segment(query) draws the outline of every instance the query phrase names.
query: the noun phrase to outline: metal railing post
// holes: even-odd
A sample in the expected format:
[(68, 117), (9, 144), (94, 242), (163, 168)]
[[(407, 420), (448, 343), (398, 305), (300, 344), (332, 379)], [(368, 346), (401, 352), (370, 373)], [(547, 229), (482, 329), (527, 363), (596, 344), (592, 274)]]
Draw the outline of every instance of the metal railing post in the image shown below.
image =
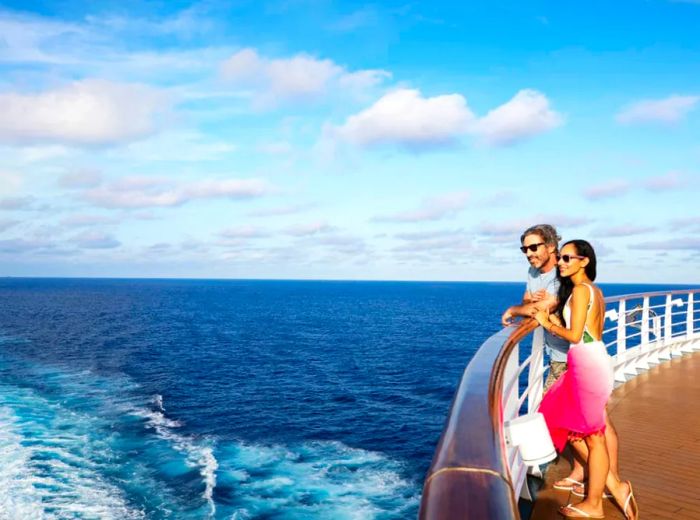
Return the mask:
[(537, 409), (542, 399), (544, 382), (541, 374), (544, 367), (544, 331), (542, 327), (538, 327), (533, 333), (532, 346), (532, 355), (528, 373), (528, 387), (530, 390), (527, 397), (528, 403), (528, 413), (534, 413)]
[[(615, 379), (621, 382), (625, 382), (627, 378), (625, 376), (627, 362), (626, 345), (626, 300), (623, 299), (618, 302), (617, 321), (617, 327), (616, 356), (621, 364), (619, 369), (615, 372)], [(633, 375), (636, 375), (636, 371), (633, 371)]]
[(640, 354), (635, 364), (635, 368), (646, 370), (650, 369), (647, 360), (647, 354), (649, 350), (649, 334), (650, 330), (649, 323), (650, 314), (649, 303), (650, 301), (648, 295), (643, 298), (642, 316), (641, 321), (641, 333), (639, 350)]

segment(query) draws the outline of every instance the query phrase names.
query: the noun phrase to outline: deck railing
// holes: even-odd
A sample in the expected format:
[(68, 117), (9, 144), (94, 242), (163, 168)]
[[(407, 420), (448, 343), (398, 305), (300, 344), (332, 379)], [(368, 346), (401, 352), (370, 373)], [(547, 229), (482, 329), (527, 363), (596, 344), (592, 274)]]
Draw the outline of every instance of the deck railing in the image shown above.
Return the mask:
[[(539, 475), (539, 468), (524, 465), (517, 446), (511, 445), (507, 438), (505, 424), (522, 414), (536, 411), (543, 396), (543, 384), (548, 365), (545, 361), (542, 330), (533, 319), (525, 319), (515, 327), (504, 328), (483, 343), (464, 371), (424, 484), (419, 517), (426, 520), (469, 519), (516, 520), (520, 518), (517, 505), (518, 498), (531, 499), (528, 486), (524, 485), (528, 473)], [(635, 294), (606, 298), (606, 318), (603, 339), (613, 362), (615, 378), (618, 383), (625, 382), (655, 365), (700, 349), (700, 289)]]

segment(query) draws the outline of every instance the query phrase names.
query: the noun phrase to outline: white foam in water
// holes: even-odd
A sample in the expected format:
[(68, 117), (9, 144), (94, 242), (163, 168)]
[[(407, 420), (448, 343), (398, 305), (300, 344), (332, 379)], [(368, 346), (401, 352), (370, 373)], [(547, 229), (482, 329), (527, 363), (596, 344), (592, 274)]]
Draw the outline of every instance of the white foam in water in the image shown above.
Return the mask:
[(188, 466), (198, 468), (205, 488), (202, 496), (209, 506), (209, 516), (213, 517), (216, 513), (216, 505), (213, 498), (213, 493), (216, 486), (216, 472), (218, 468), (218, 463), (210, 446), (203, 446), (198, 444), (191, 438), (173, 431), (173, 430), (182, 426), (180, 422), (167, 418), (164, 414), (163, 399), (161, 395), (156, 394), (151, 401), (158, 407), (160, 411), (155, 411), (142, 408), (132, 409), (131, 414), (147, 419), (147, 426), (153, 428), (159, 437), (169, 442), (178, 451), (185, 455)]
[[(119, 489), (104, 481), (88, 460), (70, 451), (70, 446), (51, 447), (41, 446), (35, 442), (25, 443), (26, 437), (21, 434), (22, 422), (9, 407), (0, 407), (0, 519), (5, 520), (49, 520), (70, 518), (131, 519), (144, 518), (143, 513), (128, 507)], [(31, 440), (40, 439), (45, 432), (34, 423)], [(56, 438), (51, 438), (52, 443), (57, 443)]]
[[(214, 443), (213, 439), (199, 439), (181, 432), (182, 424), (166, 416), (162, 395), (155, 394), (150, 400), (139, 394), (139, 387), (128, 380), (103, 380), (88, 372), (76, 375), (39, 367), (37, 379), (43, 384), (56, 384), (52, 395), (62, 397), (53, 401), (36, 394), (33, 390), (0, 384), (0, 520), (63, 520), (83, 518), (106, 520), (146, 519), (155, 510), (159, 518), (227, 518), (242, 520), (282, 513), (286, 519), (389, 520), (416, 516), (419, 487), (401, 477), (402, 466), (380, 453), (351, 448), (339, 442), (310, 442), (294, 446)], [(180, 476), (183, 465), (197, 470), (203, 489), (200, 502), (193, 504), (194, 497), (182, 498), (181, 488), (169, 488), (168, 471)], [(123, 437), (107, 438), (114, 423), (137, 432)], [(149, 465), (159, 455), (166, 456), (163, 477)], [(149, 514), (129, 503), (130, 499), (149, 506)], [(229, 497), (217, 504), (214, 497), (218, 485), (222, 496)], [(131, 459), (126, 455), (133, 448), (144, 460)], [(121, 482), (124, 474), (131, 482)], [(146, 494), (150, 499), (139, 502)]]
[(220, 475), (235, 488), (237, 503), (231, 519), (241, 520), (283, 511), (286, 517), (292, 519), (310, 519), (333, 518), (339, 520), (405, 518), (415, 508), (417, 512), (418, 497), (415, 484), (402, 478), (400, 465), (379, 453), (351, 448), (339, 442), (309, 442), (296, 447), (268, 446), (245, 444), (225, 446), (220, 449)]

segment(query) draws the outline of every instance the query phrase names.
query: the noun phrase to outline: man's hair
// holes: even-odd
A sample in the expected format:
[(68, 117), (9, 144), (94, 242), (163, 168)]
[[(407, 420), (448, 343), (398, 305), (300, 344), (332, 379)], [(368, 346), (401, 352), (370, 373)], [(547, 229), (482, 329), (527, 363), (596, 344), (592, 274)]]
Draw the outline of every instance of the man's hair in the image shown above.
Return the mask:
[(545, 244), (557, 246), (561, 238), (558, 234), (554, 226), (547, 224), (539, 224), (530, 227), (523, 232), (520, 239), (522, 244), (526, 236), (533, 234), (537, 234), (541, 237)]

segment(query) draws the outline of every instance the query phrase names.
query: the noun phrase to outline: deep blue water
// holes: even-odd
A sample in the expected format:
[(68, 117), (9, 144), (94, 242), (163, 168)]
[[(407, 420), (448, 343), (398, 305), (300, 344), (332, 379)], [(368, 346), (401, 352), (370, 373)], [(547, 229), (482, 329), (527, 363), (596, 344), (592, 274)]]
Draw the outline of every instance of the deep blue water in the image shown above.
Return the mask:
[[(293, 519), (310, 518), (404, 519), (416, 517), (422, 482), (463, 369), (478, 346), (499, 328), (500, 312), (523, 296), (523, 283), (481, 283), (30, 279), (0, 279), (0, 509), (13, 518), (177, 518)], [(647, 285), (603, 285), (606, 296), (667, 288)]]

